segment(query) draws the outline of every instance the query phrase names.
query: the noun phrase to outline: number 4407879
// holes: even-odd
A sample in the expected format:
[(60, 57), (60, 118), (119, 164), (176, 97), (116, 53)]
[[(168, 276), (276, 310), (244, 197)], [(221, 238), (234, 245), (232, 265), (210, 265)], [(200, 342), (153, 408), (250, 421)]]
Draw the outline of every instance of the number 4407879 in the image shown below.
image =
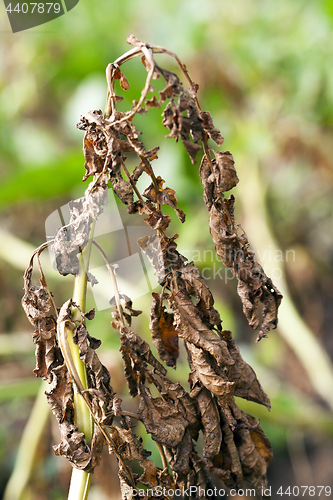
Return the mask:
[(284, 495), (297, 497), (299, 496), (303, 497), (305, 496), (315, 497), (313, 496), (320, 497), (321, 495), (326, 496), (331, 496), (331, 486), (299, 486), (289, 487), (284, 490), (282, 486), (277, 490), (277, 494), (282, 496)]
[(53, 8), (54, 13), (58, 14), (61, 9), (60, 3), (55, 3), (52, 2), (48, 3), (22, 3), (21, 6), (18, 2), (13, 9), (11, 3), (6, 7), (6, 11), (10, 13), (14, 12), (19, 13), (27, 14), (28, 13), (37, 13), (41, 14), (45, 13), (49, 14)]

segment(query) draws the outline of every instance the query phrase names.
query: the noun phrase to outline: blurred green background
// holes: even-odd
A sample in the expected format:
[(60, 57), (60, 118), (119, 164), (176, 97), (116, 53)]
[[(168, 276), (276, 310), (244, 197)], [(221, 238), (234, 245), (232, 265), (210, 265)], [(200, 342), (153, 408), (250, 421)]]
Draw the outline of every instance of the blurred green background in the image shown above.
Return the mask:
[[(223, 149), (233, 152), (240, 182), (235, 189), (237, 216), (257, 256), (284, 295), (278, 329), (257, 345), (255, 333), (247, 325), (236, 290), (235, 280), (224, 280), (224, 266), (213, 257), (213, 246), (210, 236), (197, 165), (192, 165), (181, 145), (163, 137), (168, 133), (161, 123), (161, 110), (155, 108), (135, 121), (147, 147), (161, 146), (159, 157), (154, 166), (170, 188), (176, 189), (180, 207), (188, 214), (184, 227), (175, 221), (171, 230), (179, 233), (178, 246), (203, 271), (213, 292), (226, 329), (231, 329), (245, 359), (253, 366), (272, 403), (271, 413), (254, 404), (239, 403), (242, 408), (259, 418), (273, 446), (274, 456), (268, 471), (273, 493), (288, 486), (333, 485), (333, 369), (333, 285), (332, 280), (333, 246), (332, 198), (333, 190), (333, 7), (332, 1), (270, 0), (148, 0), (98, 1), (81, 0), (75, 9), (46, 25), (13, 35), (4, 9), (0, 5), (0, 177), (0, 462), (0, 492), (1, 496), (16, 463), (16, 471), (6, 500), (18, 500), (17, 492), (23, 484), (22, 500), (59, 500), (66, 497), (71, 468), (63, 458), (54, 457), (51, 447), (58, 439), (54, 418), (45, 419), (44, 398), (35, 399), (41, 383), (33, 376), (34, 350), (31, 338), (32, 329), (21, 308), (22, 275), (33, 249), (45, 240), (45, 218), (71, 199), (84, 195), (83, 175), (82, 132), (75, 127), (81, 113), (104, 108), (106, 92), (105, 66), (127, 50), (126, 39), (128, 33), (176, 52), (200, 87), (199, 100), (204, 110), (210, 110), (215, 124), (225, 138)], [(128, 408), (135, 409), (135, 402), (127, 400), (118, 347), (117, 334), (110, 325), (110, 310), (104, 310), (89, 326), (92, 334), (102, 338), (101, 357), (112, 373), (114, 387)], [(119, 498), (115, 461), (106, 454), (104, 464), (94, 473), (90, 499)], [(140, 95), (145, 75), (138, 60), (123, 67), (131, 86), (122, 109)], [(58, 307), (71, 296), (71, 277), (60, 279), (50, 270), (50, 282)], [(142, 335), (148, 335), (150, 294), (135, 300), (134, 307), (145, 311), (133, 325)], [(184, 356), (172, 377), (186, 382), (187, 370)], [(174, 69), (174, 62), (160, 55), (162, 66)], [(134, 223), (119, 206), (125, 225)], [(17, 463), (17, 452), (25, 427), (24, 440)], [(156, 454), (147, 436), (144, 445)], [(34, 406), (34, 416), (28, 420)]]

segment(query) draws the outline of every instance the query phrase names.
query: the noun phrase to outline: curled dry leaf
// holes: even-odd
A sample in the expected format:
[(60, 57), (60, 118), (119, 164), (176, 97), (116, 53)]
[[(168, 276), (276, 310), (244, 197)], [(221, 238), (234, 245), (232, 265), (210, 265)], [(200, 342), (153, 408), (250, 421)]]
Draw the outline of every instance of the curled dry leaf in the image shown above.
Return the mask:
[(29, 265), (24, 274), (24, 287), (25, 293), (22, 299), (22, 306), (26, 314), (28, 319), (33, 326), (35, 326), (47, 318), (51, 308), (51, 300), (48, 292), (44, 286), (36, 286), (32, 284), (33, 262), (34, 254), (31, 259)]
[(216, 366), (212, 366), (212, 363), (208, 353), (202, 349), (197, 347), (189, 342), (186, 343), (186, 344), (190, 357), (190, 365), (192, 370), (191, 377), (193, 385), (198, 381), (207, 389), (217, 396), (224, 396), (225, 400), (228, 401), (233, 397), (234, 383), (229, 381), (223, 371)]
[(227, 342), (229, 351), (234, 362), (234, 364), (228, 366), (227, 371), (228, 379), (235, 381), (234, 395), (263, 405), (270, 409), (271, 406), (269, 398), (263, 390), (252, 367), (245, 362), (242, 357), (237, 346), (236, 345), (230, 331), (223, 331), (221, 335)]
[(164, 214), (159, 210), (157, 210), (153, 209), (151, 214), (148, 218), (144, 219), (145, 221), (151, 229), (155, 230), (159, 229), (163, 231), (165, 231), (169, 225), (171, 221), (170, 217)]
[(164, 103), (167, 98), (172, 98), (178, 95), (181, 91), (182, 87), (178, 77), (176, 74), (160, 67), (155, 63), (155, 71), (159, 73), (164, 79), (166, 83), (166, 87), (160, 92), (160, 103)]
[(185, 215), (183, 211), (177, 208), (178, 202), (176, 196), (176, 191), (167, 187), (163, 189), (162, 187), (165, 181), (159, 176), (158, 176), (155, 181), (150, 184), (144, 191), (142, 195), (152, 202), (157, 203), (160, 205), (167, 205), (174, 209), (179, 219), (182, 223), (185, 222)]
[(110, 423), (110, 419), (113, 414), (113, 403), (114, 393), (111, 384), (110, 374), (106, 367), (102, 364), (95, 350), (99, 347), (100, 341), (90, 336), (84, 324), (80, 324), (76, 329), (73, 336), (74, 343), (78, 344), (80, 357), (87, 367), (87, 373), (89, 381), (89, 387), (93, 389), (93, 399), (97, 412), (95, 416), (100, 423), (106, 424)]
[(133, 331), (125, 327), (121, 327), (120, 329), (122, 345), (127, 347), (131, 353), (135, 356), (136, 360), (139, 362), (149, 363), (153, 368), (165, 376), (167, 372), (163, 365), (155, 358), (151, 351), (149, 344)]
[(55, 254), (56, 264), (58, 272), (63, 275), (71, 274), (75, 274), (79, 272), (79, 261), (77, 256), (85, 247), (89, 240), (92, 224), (102, 212), (102, 206), (107, 203), (107, 181), (105, 176), (100, 176), (99, 183), (94, 186), (93, 193), (90, 187), (86, 190), (85, 197), (68, 204), (70, 212), (70, 223), (59, 229), (55, 237), (51, 248)]
[(205, 155), (202, 161), (200, 169), (200, 175), (204, 190), (204, 200), (210, 213), (209, 222), (210, 230), (215, 246), (216, 253), (222, 258), (224, 264), (229, 267), (238, 280), (238, 293), (242, 301), (244, 313), (250, 325), (256, 329), (260, 326), (259, 308), (262, 303), (264, 306), (260, 332), (257, 340), (267, 336), (269, 329), (277, 327), (277, 313), (282, 297), (280, 292), (266, 275), (263, 269), (256, 261), (254, 253), (249, 250), (249, 244), (245, 233), (239, 235), (234, 215), (234, 206), (235, 198), (232, 194), (226, 201), (223, 193), (236, 186), (238, 180), (232, 155), (228, 152), (215, 152), (215, 159), (211, 160)]
[(150, 99), (148, 99), (145, 101), (145, 105), (148, 107), (146, 108), (152, 108), (156, 107), (160, 108), (161, 107), (155, 95)]
[(206, 351), (214, 358), (220, 366), (228, 365), (234, 363), (227, 348), (226, 342), (204, 324), (200, 318), (200, 314), (196, 307), (188, 296), (184, 293), (180, 291), (173, 295), (172, 298), (177, 309), (177, 314), (175, 314), (176, 322), (176, 327), (178, 331), (178, 336), (194, 346), (196, 346), (200, 352)]
[(262, 268), (255, 259), (254, 253), (248, 249), (249, 246), (246, 234), (238, 235), (238, 228), (235, 222), (234, 215), (234, 202), (235, 198), (232, 194), (229, 199), (224, 203), (214, 203), (211, 208), (209, 222), (211, 234), (215, 244), (216, 253), (222, 258), (224, 264), (229, 267), (238, 280), (238, 286), (237, 291), (242, 301), (244, 313), (250, 325), (255, 329), (259, 327), (260, 323), (260, 319), (259, 312), (261, 303), (264, 305), (261, 328), (259, 333), (258, 340), (266, 336), (270, 328), (276, 328), (277, 324), (277, 311), (282, 299), (282, 295), (267, 276)]
[(206, 462), (207, 467), (212, 467), (212, 461), (218, 454), (220, 450), (222, 439), (222, 433), (218, 408), (211, 394), (204, 386), (196, 384), (195, 388), (191, 392), (191, 396), (195, 398), (197, 402), (201, 416), (201, 420), (203, 428), (204, 442), (203, 456)]
[(188, 425), (181, 403), (176, 400), (160, 398), (153, 398), (148, 388), (141, 384), (140, 389), (140, 402), (138, 412), (143, 421), (147, 431), (151, 434), (153, 439), (168, 447), (176, 447), (181, 441)]
[(200, 116), (202, 120), (204, 129), (207, 133), (214, 141), (218, 146), (222, 145), (224, 141), (224, 139), (221, 135), (219, 130), (215, 128), (210, 112), (201, 112)]
[[(181, 138), (184, 146), (190, 157), (193, 164), (196, 162), (196, 156), (201, 147), (198, 142), (205, 139), (204, 134), (207, 133), (218, 145), (222, 144), (224, 140), (219, 131), (214, 126), (211, 116), (209, 112), (203, 112), (198, 109), (195, 99), (195, 92), (192, 91), (195, 89), (195, 84), (193, 84), (190, 91), (183, 89), (176, 94), (169, 90), (169, 96), (163, 91), (161, 94), (161, 102), (165, 102), (165, 97), (172, 97), (172, 99), (168, 104), (162, 114), (163, 118), (163, 125), (171, 131), (167, 137)], [(180, 93), (177, 105), (173, 98)], [(186, 116), (183, 115), (186, 111)]]
[(259, 425), (256, 429), (251, 431), (245, 428), (240, 428), (236, 431), (237, 443), (237, 450), (241, 461), (243, 476), (245, 480), (249, 483), (251, 487), (255, 489), (258, 496), (261, 497), (263, 489), (266, 489), (268, 485), (266, 473), (267, 471), (267, 466), (272, 456), (271, 446), (266, 436)]
[(170, 238), (169, 238), (164, 234), (159, 236), (157, 235), (141, 237), (137, 242), (137, 244), (146, 255), (150, 262), (154, 270), (154, 273), (159, 283), (162, 284), (168, 279), (169, 279), (173, 271), (177, 271), (187, 259), (176, 250), (177, 245), (174, 241), (178, 238), (177, 234)]
[[(98, 465), (101, 457), (102, 448), (105, 438), (101, 433), (100, 427), (95, 426), (92, 442), (90, 446), (86, 443), (84, 434), (78, 430), (74, 423), (74, 406), (72, 373), (70, 376), (72, 368), (67, 366), (67, 359), (64, 353), (65, 363), (52, 369), (52, 381), (51, 388), (47, 395), (47, 400), (58, 421), (61, 438), (61, 443), (53, 448), (57, 455), (64, 455), (77, 468), (90, 472)], [(114, 393), (110, 383), (110, 376), (108, 371), (101, 363), (95, 351), (101, 343), (89, 335), (83, 323), (76, 327), (71, 318), (71, 309), (73, 304), (70, 299), (61, 308), (57, 322), (58, 334), (67, 326), (73, 331), (73, 340), (78, 346), (81, 359), (86, 363), (88, 370), (89, 389), (85, 391), (89, 396), (91, 410), (96, 421), (103, 425), (111, 423), (113, 418), (113, 403)], [(79, 392), (81, 387), (76, 387)]]
[(180, 277), (185, 284), (186, 292), (191, 296), (195, 297), (196, 301), (196, 307), (203, 323), (211, 329), (216, 327), (219, 331), (221, 328), (221, 319), (219, 313), (214, 307), (214, 299), (212, 294), (200, 274), (199, 269), (191, 262), (183, 265), (178, 272)]
[[(157, 467), (152, 461), (147, 458), (151, 453), (143, 449), (141, 438), (137, 438), (131, 429), (127, 429), (113, 426), (110, 433), (113, 443), (115, 453), (121, 452), (122, 459), (118, 471), (122, 493), (122, 498), (130, 499), (138, 497), (138, 492), (135, 484), (140, 483), (150, 488), (155, 488), (160, 485), (164, 486), (168, 491), (172, 486), (170, 475)], [(125, 461), (129, 462), (138, 461), (144, 472), (140, 476), (128, 470)], [(159, 498), (168, 498), (163, 495)]]
[(216, 158), (208, 162), (207, 156), (204, 154), (200, 167), (200, 174), (204, 190), (204, 199), (208, 209), (210, 210), (214, 201), (216, 201), (223, 197), (223, 193), (235, 187), (239, 181), (234, 164), (233, 155), (228, 151), (223, 152), (214, 152)]
[(187, 478), (191, 472), (191, 455), (194, 450), (193, 443), (191, 436), (188, 430), (186, 430), (182, 440), (177, 446), (168, 448), (166, 450), (167, 457), (172, 470), (176, 473), (177, 477), (177, 482), (181, 487), (187, 485)]
[[(178, 107), (173, 100), (168, 104), (162, 114), (163, 118), (162, 124), (171, 131), (167, 137), (169, 138), (181, 138), (183, 144), (190, 157), (193, 164), (195, 163), (197, 154), (201, 147), (197, 142), (202, 138), (202, 130), (201, 119), (193, 100), (191, 102), (191, 98), (185, 99), (184, 96), (188, 96), (190, 95), (183, 92), (179, 98)], [(187, 110), (187, 116), (183, 116), (182, 112)], [(190, 140), (192, 136), (193, 142)]]
[(52, 380), (52, 371), (57, 365), (62, 365), (63, 361), (61, 352), (56, 343), (56, 323), (53, 317), (48, 317), (43, 322), (33, 334), (33, 341), (36, 346), (35, 356), (36, 358), (36, 366), (34, 370), (35, 375), (50, 383)]
[(165, 397), (170, 398), (174, 401), (180, 402), (183, 408), (183, 412), (185, 416), (188, 423), (188, 429), (193, 439), (197, 440), (199, 431), (201, 426), (195, 402), (191, 397), (185, 390), (180, 383), (173, 383), (169, 381), (166, 377), (162, 377), (164, 387), (164, 391), (160, 393)]

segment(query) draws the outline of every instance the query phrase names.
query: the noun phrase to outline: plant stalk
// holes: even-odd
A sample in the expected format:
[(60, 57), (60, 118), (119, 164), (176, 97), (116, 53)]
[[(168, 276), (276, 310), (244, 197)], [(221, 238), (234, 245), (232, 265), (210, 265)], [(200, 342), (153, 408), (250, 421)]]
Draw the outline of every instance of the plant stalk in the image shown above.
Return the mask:
[[(74, 282), (73, 297), (73, 301), (79, 308), (73, 307), (72, 312), (72, 320), (75, 322), (81, 322), (81, 313), (85, 312), (86, 304), (87, 280), (87, 276), (89, 265), (95, 222), (93, 222), (88, 243), (83, 252), (80, 253), (79, 260), (79, 273), (75, 275)], [(93, 420), (90, 412), (83, 398), (78, 392), (74, 383), (74, 422), (78, 429), (85, 434), (85, 441), (90, 445), (93, 433)], [(87, 500), (91, 478), (91, 474), (74, 468), (72, 474), (69, 493), (68, 500)], [(75, 367), (84, 388), (88, 390), (88, 383), (86, 367), (84, 363), (80, 358), (78, 345), (74, 344), (73, 337), (69, 330), (67, 338)]]

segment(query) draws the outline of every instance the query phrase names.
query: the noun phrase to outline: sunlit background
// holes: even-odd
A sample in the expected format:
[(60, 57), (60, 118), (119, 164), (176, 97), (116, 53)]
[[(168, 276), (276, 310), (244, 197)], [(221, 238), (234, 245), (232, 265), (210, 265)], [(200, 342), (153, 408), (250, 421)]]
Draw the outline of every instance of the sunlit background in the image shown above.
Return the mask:
[[(34, 248), (45, 241), (45, 221), (54, 211), (84, 194), (82, 141), (83, 133), (75, 128), (81, 114), (93, 109), (104, 109), (106, 93), (105, 67), (129, 48), (125, 40), (128, 33), (176, 52), (200, 87), (199, 100), (204, 110), (210, 110), (215, 124), (225, 138), (223, 149), (232, 151), (240, 181), (235, 189), (237, 217), (262, 265), (284, 295), (278, 329), (257, 345), (255, 332), (246, 324), (235, 283), (215, 256), (198, 171), (200, 160), (193, 167), (181, 143), (163, 137), (169, 132), (161, 125), (161, 110), (155, 108), (135, 121), (148, 148), (160, 146), (159, 158), (153, 165), (169, 187), (176, 189), (180, 208), (188, 214), (184, 227), (175, 220), (169, 234), (179, 233), (178, 248), (204, 272), (223, 320), (223, 328), (232, 330), (244, 358), (253, 366), (273, 405), (270, 412), (253, 403), (238, 401), (242, 409), (258, 417), (275, 451), (268, 473), (273, 492), (295, 486), (333, 486), (333, 371), (332, 367), (333, 345), (333, 217), (333, 5), (331, 1), (271, 0), (150, 0), (96, 1), (82, 0), (70, 13), (43, 26), (13, 35), (2, 5), (0, 23), (1, 74), (0, 91), (0, 282), (0, 496), (12, 474), (5, 500), (58, 500), (66, 498), (71, 469), (66, 460), (53, 455), (52, 446), (58, 442), (57, 426), (41, 396), (40, 381), (33, 376), (34, 348), (31, 338), (32, 329), (21, 308), (23, 273)], [(113, 386), (126, 407), (135, 411), (137, 402), (129, 400), (122, 372), (117, 333), (111, 326), (110, 309), (102, 309), (89, 327), (92, 334), (102, 339), (101, 359), (111, 372)], [(105, 453), (105, 459), (93, 476), (90, 500), (119, 499), (116, 461)], [(123, 67), (131, 87), (122, 105), (125, 111), (139, 96), (146, 76), (139, 59)], [(60, 278), (53, 270), (47, 254), (43, 260), (58, 307), (71, 296), (72, 277)], [(135, 299), (134, 308), (145, 311), (133, 325), (140, 334), (149, 338), (150, 293)], [(187, 382), (188, 369), (184, 355), (170, 377)], [(123, 226), (135, 226), (143, 223), (129, 216), (119, 204)], [(111, 234), (102, 241), (110, 251), (123, 248)], [(160, 64), (173, 70), (175, 64), (165, 56), (160, 56)], [(148, 435), (143, 442), (158, 460)], [(90, 292), (89, 305), (94, 308), (94, 297)]]

